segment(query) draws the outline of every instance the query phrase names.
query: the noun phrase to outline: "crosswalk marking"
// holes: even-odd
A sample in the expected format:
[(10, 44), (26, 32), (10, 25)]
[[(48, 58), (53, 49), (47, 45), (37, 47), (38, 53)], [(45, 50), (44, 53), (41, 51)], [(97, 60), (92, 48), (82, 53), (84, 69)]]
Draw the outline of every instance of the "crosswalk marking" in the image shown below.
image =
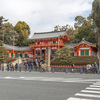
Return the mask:
[(94, 100), (92, 99), (88, 99), (76, 98), (70, 97), (72, 98), (66, 99), (69, 100)]
[(10, 79), (12, 77), (3, 77), (6, 79)]
[(87, 94), (78, 93), (74, 95), (76, 95), (76, 96), (89, 97), (96, 98), (100, 98), (100, 95)]
[(100, 86), (96, 85), (90, 85), (90, 87), (100, 87)]
[(91, 79), (90, 80), (79, 78), (69, 78), (55, 77), (48, 77), (50, 78), (46, 77), (27, 77), (23, 76), (17, 77), (13, 77), (7, 76), (9, 77), (0, 77), (0, 79), (15, 79), (19, 80), (17, 79), (22, 80), (29, 80), (33, 81), (31, 80), (40, 81), (47, 81), (60, 82), (67, 82), (80, 83), (88, 83), (86, 84), (90, 83), (88, 84), (96, 82), (96, 81), (100, 79), (93, 79), (95, 80)]
[(100, 83), (96, 82), (97, 83), (92, 83), (95, 85), (100, 85)]
[(87, 90), (83, 90), (80, 92), (89, 93), (95, 93), (99, 94), (100, 92), (100, 91), (91, 91)]
[(100, 90), (100, 88), (94, 88), (88, 87), (85, 89), (94, 90)]
[(80, 93), (77, 93), (73, 96), (75, 97), (71, 97), (66, 100), (95, 100), (93, 99), (89, 99), (91, 96), (91, 98), (95, 98), (98, 99), (99, 98), (100, 100), (100, 79), (89, 79), (75, 78), (69, 78), (55, 77), (24, 77), (26, 76), (13, 77), (7, 76), (9, 77), (0, 77), (0, 79), (11, 79), (9, 80), (13, 79), (20, 80), (24, 80), (29, 81), (27, 80), (34, 81), (46, 81), (50, 82), (48, 81), (55, 82), (67, 82), (82, 83), (90, 83), (88, 84), (92, 83), (94, 85), (91, 85), (84, 90), (80, 91)]
[[(94, 81), (96, 82), (92, 84), (94, 85), (90, 85), (90, 86), (85, 88), (85, 90), (81, 90), (80, 93), (77, 93), (73, 96), (75, 97), (71, 97), (66, 100), (96, 100), (94, 99), (99, 100), (100, 100), (100, 80), (96, 81), (98, 82)], [(90, 81), (90, 80), (89, 79), (89, 81)], [(91, 98), (93, 99), (90, 99)]]
[(26, 78), (24, 77), (18, 77), (21, 78)]

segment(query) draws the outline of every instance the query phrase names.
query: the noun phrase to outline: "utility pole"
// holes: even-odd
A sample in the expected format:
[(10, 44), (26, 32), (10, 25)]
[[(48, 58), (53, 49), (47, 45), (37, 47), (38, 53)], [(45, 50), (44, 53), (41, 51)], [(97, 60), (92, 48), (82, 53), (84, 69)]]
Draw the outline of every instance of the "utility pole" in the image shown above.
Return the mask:
[[(98, 60), (99, 60), (99, 72), (100, 72), (100, 34), (98, 30)], [(99, 29), (98, 29), (99, 30)]]

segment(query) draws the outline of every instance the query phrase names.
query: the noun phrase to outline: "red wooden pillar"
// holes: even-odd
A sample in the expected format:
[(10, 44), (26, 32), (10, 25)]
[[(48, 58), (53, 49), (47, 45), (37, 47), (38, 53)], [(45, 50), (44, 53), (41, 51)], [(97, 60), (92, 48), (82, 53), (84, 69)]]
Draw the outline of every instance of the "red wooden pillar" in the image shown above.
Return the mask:
[(23, 53), (23, 61), (24, 59), (24, 51)]
[(90, 47), (90, 56), (92, 56), (92, 47)]
[(33, 61), (34, 59), (34, 48), (33, 50)]
[(9, 57), (11, 57), (11, 52), (9, 50)]
[(13, 53), (13, 58), (15, 58), (15, 50)]
[(34, 48), (34, 61), (36, 58), (36, 48)]
[(29, 56), (29, 50), (28, 52), (28, 58)]
[(80, 55), (79, 52), (80, 54), (79, 50), (79, 46), (78, 49), (78, 56)]
[(42, 58), (42, 46), (40, 49), (40, 55), (41, 53), (40, 57)]
[(49, 48), (51, 49), (50, 56), (52, 56), (52, 47)]

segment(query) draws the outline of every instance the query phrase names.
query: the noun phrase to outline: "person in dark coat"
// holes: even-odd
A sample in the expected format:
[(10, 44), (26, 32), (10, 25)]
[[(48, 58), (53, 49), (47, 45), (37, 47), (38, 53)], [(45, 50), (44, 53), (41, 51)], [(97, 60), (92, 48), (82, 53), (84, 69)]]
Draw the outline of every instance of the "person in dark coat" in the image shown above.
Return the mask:
[(9, 68), (10, 66), (8, 62), (7, 67), (7, 71), (9, 71)]
[(94, 64), (94, 73), (97, 73), (97, 69), (98, 67), (96, 61)]
[(18, 69), (18, 63), (16, 63), (16, 72)]

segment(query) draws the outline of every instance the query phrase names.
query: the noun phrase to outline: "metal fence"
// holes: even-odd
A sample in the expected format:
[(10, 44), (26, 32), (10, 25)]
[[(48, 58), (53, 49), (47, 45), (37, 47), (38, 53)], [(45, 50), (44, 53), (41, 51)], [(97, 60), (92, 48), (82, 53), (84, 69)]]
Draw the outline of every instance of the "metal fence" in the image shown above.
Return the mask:
[[(71, 73), (82, 73), (80, 74), (85, 73), (89, 74), (87, 73), (94, 74), (96, 73), (99, 74), (99, 69), (94, 67), (92, 67), (89, 69), (88, 69), (85, 67), (73, 67), (75, 68), (71, 67), (51, 67), (51, 71), (52, 73), (56, 72), (60, 72)], [(31, 72), (36, 71), (41, 72), (45, 71), (40, 67), (34, 66), (26, 66), (28, 67), (23, 66), (19, 66), (17, 69), (13, 67), (10, 67), (5, 69), (5, 68), (0, 66), (0, 70), (3, 71), (19, 71), (19, 72), (23, 71), (28, 72), (28, 71)]]
[(15, 72), (17, 71), (22, 72), (20, 71), (30, 72), (35, 71), (42, 72), (43, 71), (42, 68), (40, 68), (36, 66), (30, 66), (24, 67), (26, 66), (19, 66), (18, 68), (12, 67), (8, 67), (10, 68), (6, 67), (6, 69), (4, 66), (0, 66), (0, 71), (5, 71), (12, 72), (16, 71)]
[(51, 71), (54, 73), (55, 72), (59, 72), (72, 73), (82, 73), (80, 74), (85, 73), (89, 74), (87, 73), (94, 74), (96, 73), (99, 74), (99, 69), (94, 67), (89, 68), (91, 69), (86, 69), (86, 67), (73, 67), (75, 68), (69, 67), (51, 67)]

